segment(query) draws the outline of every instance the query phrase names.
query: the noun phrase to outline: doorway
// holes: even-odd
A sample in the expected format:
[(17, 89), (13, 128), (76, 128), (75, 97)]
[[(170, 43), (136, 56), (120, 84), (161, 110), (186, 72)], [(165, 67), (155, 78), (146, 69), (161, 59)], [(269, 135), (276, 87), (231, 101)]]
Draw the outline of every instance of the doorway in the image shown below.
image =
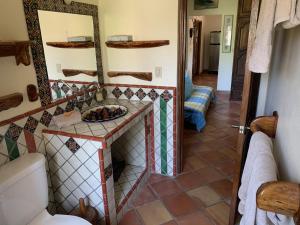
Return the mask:
[[(237, 201), (236, 195), (239, 184), (240, 173), (242, 168), (242, 158), (246, 156), (247, 142), (250, 134), (231, 129), (231, 125), (237, 124), (239, 128), (247, 126), (251, 120), (255, 118), (256, 106), (255, 102), (258, 95), (257, 86), (259, 79), (254, 78), (245, 65), (247, 60), (238, 62), (240, 70), (245, 78), (241, 88), (243, 93), (242, 97), (242, 101), (230, 101), (230, 89), (225, 92), (217, 85), (216, 94), (217, 98), (214, 103), (210, 103), (206, 112), (206, 118), (207, 122), (201, 133), (197, 133), (192, 127), (185, 126), (185, 96), (181, 96), (184, 91), (184, 79), (182, 75), (186, 69), (188, 64), (188, 49), (184, 52), (184, 46), (188, 48), (188, 32), (187, 26), (189, 18), (187, 12), (190, 13), (192, 6), (188, 6), (186, 0), (181, 0), (179, 5), (182, 7), (179, 12), (179, 47), (178, 51), (179, 59), (179, 64), (178, 68), (179, 76), (178, 94), (179, 98), (178, 104), (179, 108), (178, 115), (180, 116), (178, 125), (179, 141), (179, 145), (181, 159), (180, 164), (182, 173), (182, 180), (186, 180), (193, 188), (192, 192), (202, 197), (213, 196), (220, 200), (211, 206), (205, 203), (205, 210), (216, 223), (223, 224), (234, 224), (235, 220)], [(248, 17), (248, 22), (249, 30), (243, 33), (243, 37), (235, 40), (243, 40), (243, 46), (246, 53), (251, 50), (254, 38), (253, 35), (257, 19), (257, 13), (259, 6), (259, 0), (247, 1), (240, 0), (236, 9), (237, 13), (236, 17), (241, 21), (241, 17)], [(209, 84), (206, 80), (195, 84), (200, 86)], [(226, 199), (226, 195), (225, 190), (234, 193)], [(233, 63), (227, 62), (226, 66), (232, 69)], [(233, 55), (235, 47), (231, 47), (231, 54), (235, 57), (239, 56)], [(231, 152), (225, 149), (226, 147), (233, 148)], [(224, 216), (218, 221), (220, 214)], [(254, 9), (255, 14), (250, 12)], [(229, 172), (226, 177), (225, 171)], [(204, 181), (204, 183), (199, 182), (199, 180)], [(223, 198), (219, 198), (223, 193)], [(228, 165), (229, 160), (232, 164)], [(225, 192), (218, 193), (220, 190)], [(250, 13), (253, 18), (250, 19)], [(220, 165), (225, 166), (217, 168)], [(196, 184), (201, 187), (195, 187)], [(227, 138), (226, 135), (232, 136)], [(201, 172), (208, 168), (205, 172)]]
[(219, 66), (220, 60), (220, 56), (222, 17), (221, 15), (208, 15), (206, 16), (192, 16), (188, 18), (188, 28), (189, 30), (187, 39), (188, 41), (187, 65), (186, 69), (192, 76), (193, 81), (197, 83), (204, 83), (214, 87), (215, 90), (217, 87)]

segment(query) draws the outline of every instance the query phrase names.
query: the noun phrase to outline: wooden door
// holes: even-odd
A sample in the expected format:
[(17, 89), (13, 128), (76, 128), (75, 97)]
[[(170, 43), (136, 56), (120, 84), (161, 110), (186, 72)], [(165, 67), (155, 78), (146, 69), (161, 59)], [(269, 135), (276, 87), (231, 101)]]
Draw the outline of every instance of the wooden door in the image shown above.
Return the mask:
[(238, 189), (240, 185), (240, 180), (244, 164), (245, 159), (247, 155), (248, 146), (251, 134), (246, 128), (256, 116), (256, 111), (258, 95), (260, 78), (260, 74), (255, 74), (251, 73), (248, 69), (248, 61), (253, 45), (255, 38), (255, 34), (258, 16), (260, 0), (252, 0), (252, 7), (250, 21), (248, 36), (248, 42), (245, 60), (244, 80), (243, 84), (242, 99), (242, 103), (240, 115), (240, 122), (239, 129), (240, 129), (237, 146), (237, 150), (239, 157), (237, 164), (236, 172), (234, 177), (233, 184), (232, 198), (231, 205), (230, 220), (229, 225), (234, 225), (236, 221), (237, 209), (238, 203)]
[(252, 0), (239, 0), (239, 6), (237, 22), (236, 39), (233, 68), (232, 80), (231, 91), (231, 100), (238, 100), (238, 101), (242, 100), (242, 96), (244, 79), (244, 75), (247, 53), (248, 40), (249, 28), (251, 12), (251, 8)]
[(201, 44), (202, 26), (202, 21), (198, 20), (195, 19), (193, 22), (193, 64), (192, 73), (193, 77), (197, 75), (199, 75), (200, 67), (200, 61), (201, 53), (200, 55), (201, 48)]

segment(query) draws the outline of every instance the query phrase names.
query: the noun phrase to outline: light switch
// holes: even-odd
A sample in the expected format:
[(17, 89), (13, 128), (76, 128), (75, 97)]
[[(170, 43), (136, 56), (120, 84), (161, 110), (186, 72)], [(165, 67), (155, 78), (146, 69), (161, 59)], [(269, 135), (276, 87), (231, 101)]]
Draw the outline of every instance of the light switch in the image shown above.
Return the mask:
[(159, 66), (155, 68), (155, 74), (156, 78), (162, 78), (162, 68), (163, 67)]
[(57, 73), (62, 73), (62, 68), (61, 64), (56, 64)]

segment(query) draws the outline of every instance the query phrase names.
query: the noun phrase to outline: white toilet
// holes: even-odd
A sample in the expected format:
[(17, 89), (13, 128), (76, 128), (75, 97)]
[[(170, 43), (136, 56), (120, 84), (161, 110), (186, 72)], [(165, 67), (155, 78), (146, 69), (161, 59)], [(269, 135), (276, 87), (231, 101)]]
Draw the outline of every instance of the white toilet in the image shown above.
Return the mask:
[(90, 223), (78, 217), (63, 215), (57, 215), (53, 216), (48, 213), (46, 209), (48, 202), (48, 189), (45, 165), (45, 157), (41, 154), (36, 153), (32, 154), (28, 154), (8, 163), (0, 168), (0, 225), (91, 225)]

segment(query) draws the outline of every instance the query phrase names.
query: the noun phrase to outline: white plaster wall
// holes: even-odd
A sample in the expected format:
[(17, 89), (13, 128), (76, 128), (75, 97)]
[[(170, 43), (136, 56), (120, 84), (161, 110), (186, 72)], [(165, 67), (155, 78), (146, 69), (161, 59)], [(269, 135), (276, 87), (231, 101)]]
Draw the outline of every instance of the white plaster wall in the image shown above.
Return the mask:
[(300, 153), (299, 143), (300, 127), (300, 69), (299, 65), (300, 55), (300, 27), (291, 30), (283, 31), (276, 35), (276, 39), (274, 45), (274, 55), (270, 72), (268, 91), (265, 114), (271, 114), (275, 109), (279, 114), (279, 120), (275, 142), (276, 153), (279, 164), (279, 168), (283, 178), (300, 183), (300, 167), (299, 163)]
[[(133, 0), (100, 0), (100, 12), (101, 22), (100, 29), (102, 46), (103, 64), (106, 83), (146, 84), (153, 85), (176, 86), (177, 82), (177, 65), (178, 11), (178, 1), (170, 0), (153, 0), (149, 1)], [(115, 49), (106, 47), (105, 42), (110, 35), (118, 35), (121, 34), (128, 34), (133, 35), (134, 40), (170, 40), (170, 45), (158, 48), (140, 49)], [(162, 78), (158, 78), (154, 76), (152, 82), (143, 81), (129, 77), (108, 78), (107, 71), (137, 71), (154, 72), (157, 66), (162, 67)]]
[(47, 45), (46, 42), (62, 42), (67, 41), (68, 37), (79, 36), (89, 36), (94, 38), (93, 18), (92, 16), (46, 11), (39, 10), (39, 18), (43, 42), (48, 74), (49, 79), (59, 80), (57, 79), (69, 80), (84, 81), (89, 82), (98, 81), (98, 77), (93, 77), (82, 74), (70, 77), (65, 77), (63, 73), (57, 70), (57, 65), (60, 64), (62, 69), (94, 70), (97, 70), (96, 57), (95, 48), (81, 49), (69, 49), (55, 48)]
[[(29, 84), (33, 84), (37, 85), (36, 78), (36, 74), (34, 69), (33, 64), (26, 67), (22, 65), (16, 67), (15, 58), (13, 57), (0, 57), (0, 96), (7, 95), (16, 92), (21, 92), (24, 96), (24, 101), (21, 105), (16, 108), (0, 112), (0, 121), (7, 119), (12, 117), (26, 112), (35, 108), (40, 107), (40, 101), (32, 102), (34, 103), (29, 102), (26, 92), (26, 86)], [(7, 1), (1, 1), (0, 12), (0, 41), (18, 40), (20, 41), (29, 39), (27, 29), (23, 7), (23, 0), (11, 0)], [(80, 2), (84, 2), (92, 4), (98, 4), (98, 0), (80, 0)]]
[[(222, 22), (223, 25), (224, 15), (234, 15), (234, 25), (232, 41), (232, 48), (231, 53), (222, 53), (222, 46), (221, 44), (220, 53), (220, 63), (219, 67), (218, 86), (218, 90), (227, 91), (231, 91), (232, 72), (234, 49), (236, 29), (237, 14), (238, 4), (238, 0), (219, 0), (219, 7), (215, 9), (198, 10), (194, 10), (194, 0), (188, 0), (188, 16), (193, 16), (216, 15), (223, 15)], [(221, 37), (223, 37), (223, 33), (222, 34), (221, 32)]]

